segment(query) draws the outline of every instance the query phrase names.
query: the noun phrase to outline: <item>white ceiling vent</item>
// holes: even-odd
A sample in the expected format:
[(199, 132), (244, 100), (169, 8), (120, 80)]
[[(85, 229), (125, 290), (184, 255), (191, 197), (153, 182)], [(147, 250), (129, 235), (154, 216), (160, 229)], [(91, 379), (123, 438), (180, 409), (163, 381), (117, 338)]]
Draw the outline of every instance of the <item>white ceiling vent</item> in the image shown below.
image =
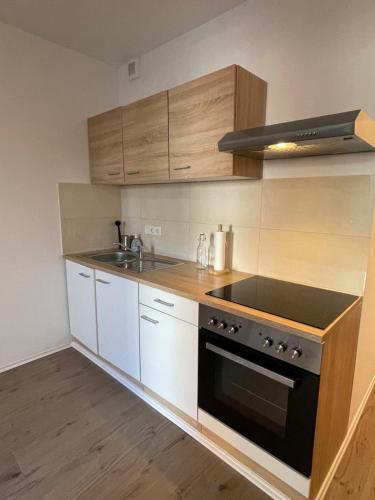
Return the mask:
[(139, 77), (139, 59), (134, 59), (128, 62), (128, 77), (130, 81)]

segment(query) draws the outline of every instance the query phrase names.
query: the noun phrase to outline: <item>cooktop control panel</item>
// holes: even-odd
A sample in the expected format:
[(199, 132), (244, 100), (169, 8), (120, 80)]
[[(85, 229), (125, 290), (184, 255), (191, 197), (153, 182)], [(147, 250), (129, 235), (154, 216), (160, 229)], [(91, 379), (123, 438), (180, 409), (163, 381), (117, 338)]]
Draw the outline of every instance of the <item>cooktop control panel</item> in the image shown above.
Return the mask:
[(276, 328), (221, 311), (221, 310), (204, 305), (200, 305), (199, 310), (199, 327), (227, 338), (268, 355), (304, 369), (316, 374), (320, 374), (320, 370), (322, 350), (322, 345), (318, 343)]

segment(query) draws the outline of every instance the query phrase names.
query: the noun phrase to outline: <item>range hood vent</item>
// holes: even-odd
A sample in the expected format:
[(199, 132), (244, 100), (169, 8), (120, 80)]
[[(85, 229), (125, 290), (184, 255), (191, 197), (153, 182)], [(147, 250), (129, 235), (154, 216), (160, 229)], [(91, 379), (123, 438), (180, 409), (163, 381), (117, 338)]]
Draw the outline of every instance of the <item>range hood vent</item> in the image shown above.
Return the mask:
[(272, 159), (350, 153), (354, 153), (375, 151), (375, 121), (360, 110), (277, 124), (231, 132), (226, 134), (218, 143), (219, 151), (232, 153), (238, 155), (260, 159)]

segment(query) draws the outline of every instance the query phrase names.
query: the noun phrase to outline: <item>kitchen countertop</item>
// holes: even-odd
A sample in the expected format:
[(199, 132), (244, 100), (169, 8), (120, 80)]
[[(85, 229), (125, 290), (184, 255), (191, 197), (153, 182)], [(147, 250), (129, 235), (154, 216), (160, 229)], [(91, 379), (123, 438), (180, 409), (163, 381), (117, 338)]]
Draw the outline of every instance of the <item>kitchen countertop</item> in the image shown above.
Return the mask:
[(252, 276), (252, 274), (236, 271), (232, 271), (224, 275), (216, 276), (209, 274), (207, 270), (197, 270), (195, 263), (182, 261), (177, 265), (163, 269), (139, 274), (124, 269), (116, 268), (112, 265), (94, 261), (81, 253), (64, 255), (64, 258), (88, 267), (106, 272), (173, 293), (209, 306), (216, 307), (229, 313), (235, 314), (241, 317), (257, 321), (304, 337), (319, 343), (323, 343), (337, 322), (362, 300), (361, 296), (334, 321), (328, 327), (323, 330), (244, 306), (206, 295), (210, 291)]

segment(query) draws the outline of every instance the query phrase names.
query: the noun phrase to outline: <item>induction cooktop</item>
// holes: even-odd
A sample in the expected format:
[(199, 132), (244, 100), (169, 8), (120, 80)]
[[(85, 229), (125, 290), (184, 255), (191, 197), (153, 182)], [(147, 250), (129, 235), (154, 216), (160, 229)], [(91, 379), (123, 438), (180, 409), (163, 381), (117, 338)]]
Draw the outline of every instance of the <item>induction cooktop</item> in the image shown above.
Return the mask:
[(287, 319), (321, 329), (325, 329), (358, 298), (357, 296), (274, 279), (260, 276), (254, 276), (209, 292), (208, 295)]

